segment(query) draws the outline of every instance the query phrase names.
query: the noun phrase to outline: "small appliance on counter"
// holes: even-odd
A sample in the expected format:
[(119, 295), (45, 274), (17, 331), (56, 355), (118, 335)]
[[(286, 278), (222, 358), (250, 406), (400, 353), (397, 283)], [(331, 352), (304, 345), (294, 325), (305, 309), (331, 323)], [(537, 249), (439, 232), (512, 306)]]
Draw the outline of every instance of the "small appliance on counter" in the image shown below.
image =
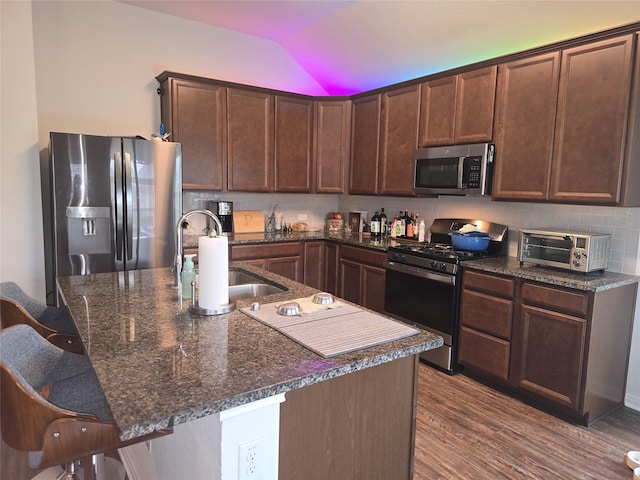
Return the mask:
[[(222, 235), (227, 236), (232, 236), (234, 232), (233, 211), (233, 202), (221, 201), (210, 201), (208, 204), (208, 210), (210, 211), (218, 217), (222, 226)], [(213, 227), (209, 224), (210, 220), (207, 220), (207, 228), (209, 229)]]
[(587, 273), (607, 269), (608, 261), (610, 254), (610, 234), (559, 231), (555, 230), (545, 230), (523, 229), (519, 233), (518, 252), (518, 258), (521, 264), (526, 262), (578, 272)]

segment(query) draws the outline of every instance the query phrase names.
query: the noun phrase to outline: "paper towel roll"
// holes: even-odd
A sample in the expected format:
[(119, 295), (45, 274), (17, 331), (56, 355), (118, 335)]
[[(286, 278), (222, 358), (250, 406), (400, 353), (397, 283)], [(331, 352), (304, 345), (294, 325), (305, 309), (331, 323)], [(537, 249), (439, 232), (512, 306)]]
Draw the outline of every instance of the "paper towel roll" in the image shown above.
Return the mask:
[(206, 309), (218, 309), (221, 305), (229, 304), (229, 294), (228, 281), (229, 277), (228, 268), (228, 237), (224, 236), (216, 237), (203, 237), (199, 237), (198, 248), (199, 274), (199, 294), (198, 303), (199, 307)]

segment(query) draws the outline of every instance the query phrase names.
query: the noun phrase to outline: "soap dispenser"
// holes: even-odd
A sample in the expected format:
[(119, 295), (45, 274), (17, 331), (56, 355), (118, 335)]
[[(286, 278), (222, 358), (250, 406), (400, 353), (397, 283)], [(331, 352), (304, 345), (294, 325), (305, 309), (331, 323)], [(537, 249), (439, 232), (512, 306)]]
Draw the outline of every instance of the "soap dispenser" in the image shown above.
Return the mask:
[(192, 293), (192, 282), (195, 281), (195, 273), (193, 260), (194, 254), (185, 254), (185, 259), (181, 275), (182, 287), (182, 299), (191, 299)]

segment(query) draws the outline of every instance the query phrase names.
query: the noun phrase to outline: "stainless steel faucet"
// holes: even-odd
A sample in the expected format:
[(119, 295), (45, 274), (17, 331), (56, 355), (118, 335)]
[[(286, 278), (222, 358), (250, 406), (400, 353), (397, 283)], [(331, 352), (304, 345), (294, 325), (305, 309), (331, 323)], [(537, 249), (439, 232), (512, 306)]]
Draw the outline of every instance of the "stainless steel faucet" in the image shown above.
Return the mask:
[(196, 209), (184, 213), (177, 223), (176, 230), (176, 249), (174, 275), (174, 286), (181, 288), (182, 286), (181, 276), (183, 256), (183, 242), (182, 225), (192, 214), (202, 214), (207, 216), (213, 220), (218, 236), (222, 234), (222, 226), (220, 221), (217, 216), (210, 211), (205, 209)]

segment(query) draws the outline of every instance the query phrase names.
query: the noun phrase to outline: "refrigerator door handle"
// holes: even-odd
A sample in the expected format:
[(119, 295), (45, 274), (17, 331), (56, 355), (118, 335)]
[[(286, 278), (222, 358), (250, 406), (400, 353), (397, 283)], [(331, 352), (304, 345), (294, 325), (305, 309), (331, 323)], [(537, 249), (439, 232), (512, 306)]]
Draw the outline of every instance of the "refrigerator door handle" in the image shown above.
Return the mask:
[(128, 152), (124, 152), (124, 166), (125, 172), (124, 179), (125, 185), (126, 205), (127, 205), (125, 214), (126, 228), (126, 235), (125, 239), (126, 243), (126, 260), (129, 261), (133, 259), (133, 224), (134, 216), (133, 211), (132, 178), (131, 154)]
[(115, 199), (115, 225), (116, 261), (124, 261), (123, 255), (125, 238), (124, 233), (124, 225), (123, 184), (122, 157), (120, 152), (116, 152), (114, 155)]

